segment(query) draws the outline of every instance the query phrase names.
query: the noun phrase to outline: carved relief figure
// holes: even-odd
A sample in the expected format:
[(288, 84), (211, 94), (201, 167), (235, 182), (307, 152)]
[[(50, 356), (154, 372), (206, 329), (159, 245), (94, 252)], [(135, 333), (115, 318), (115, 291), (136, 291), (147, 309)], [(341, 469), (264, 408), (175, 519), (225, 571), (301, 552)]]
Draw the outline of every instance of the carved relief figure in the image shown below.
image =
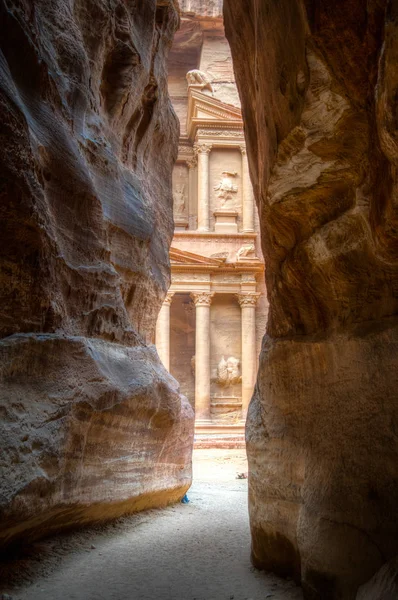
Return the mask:
[(246, 245), (241, 247), (236, 254), (236, 257), (238, 261), (243, 257), (245, 258), (250, 257), (256, 258), (255, 257), (255, 247), (252, 243), (251, 245)]
[(238, 191), (238, 186), (234, 183), (232, 178), (238, 176), (237, 172), (231, 172), (223, 171), (220, 182), (213, 188), (217, 192), (216, 197), (221, 200), (221, 207), (226, 208), (233, 203), (230, 202)]
[(236, 358), (231, 356), (226, 360), (223, 355), (217, 367), (217, 378), (216, 382), (220, 385), (226, 386), (229, 385), (236, 384), (241, 382), (240, 369), (240, 360)]
[(221, 385), (226, 385), (228, 381), (228, 377), (227, 362), (224, 357), (223, 355), (217, 367), (217, 382)]
[(174, 215), (184, 215), (186, 210), (186, 205), (185, 184), (177, 184), (173, 193), (174, 209)]
[(232, 384), (241, 383), (240, 368), (239, 370), (240, 364), (240, 360), (234, 357), (229, 357), (227, 361), (228, 379), (229, 383)]
[(208, 76), (204, 72), (197, 69), (189, 71), (186, 76), (187, 81), (189, 86), (200, 86), (201, 91), (205, 90), (205, 89), (209, 90), (212, 94), (214, 96), (213, 88), (210, 80)]

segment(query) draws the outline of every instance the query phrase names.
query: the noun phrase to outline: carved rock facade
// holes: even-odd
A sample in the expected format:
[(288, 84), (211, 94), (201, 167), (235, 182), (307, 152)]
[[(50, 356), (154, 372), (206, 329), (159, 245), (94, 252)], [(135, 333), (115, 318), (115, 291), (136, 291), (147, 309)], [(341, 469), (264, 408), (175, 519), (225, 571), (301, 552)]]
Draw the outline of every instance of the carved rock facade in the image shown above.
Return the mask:
[(332, 3), (312, 0), (224, 0), (226, 31), (231, 45), (242, 104), (251, 175), (260, 214), (270, 312), (268, 331), (263, 343), (257, 387), (248, 413), (247, 440), (250, 468), (250, 509), (254, 564), (301, 579), (307, 599), (354, 599), (357, 589), (398, 552), (398, 484), (397, 329), (398, 288), (397, 199), (398, 126), (396, 117), (398, 5), (391, 1), (338, 0)]
[[(170, 290), (174, 295), (171, 306), (164, 304), (160, 312), (157, 326), (156, 345), (163, 363), (181, 384), (181, 389), (196, 411), (195, 440), (218, 445), (233, 436), (237, 445), (244, 445), (244, 425), (249, 401), (253, 392), (262, 337), (264, 332), (268, 306), (265, 291), (264, 270), (260, 242), (258, 218), (256, 214), (245, 145), (242, 117), (229, 46), (225, 36), (221, 12), (222, 2), (181, 1), (181, 26), (176, 35), (169, 56), (169, 92), (181, 126), (177, 161), (173, 171), (174, 211), (175, 231), (170, 251), (172, 280)], [(255, 294), (255, 302), (238, 303), (238, 298), (248, 295), (252, 301)]]
[(74, 2), (36, 0), (33, 5), (11, 1), (0, 5), (1, 203), (2, 228), (1, 245), (0, 389), (1, 441), (0, 540), (4, 543), (41, 535), (62, 527), (105, 518), (178, 499), (191, 484), (190, 456), (193, 431), (193, 411), (161, 364), (152, 345), (156, 318), (169, 284), (169, 247), (173, 231), (171, 180), (173, 162), (177, 154), (178, 125), (167, 94), (165, 58), (179, 19), (174, 1), (146, 0), (139, 7), (117, 0), (111, 3), (81, 0)]

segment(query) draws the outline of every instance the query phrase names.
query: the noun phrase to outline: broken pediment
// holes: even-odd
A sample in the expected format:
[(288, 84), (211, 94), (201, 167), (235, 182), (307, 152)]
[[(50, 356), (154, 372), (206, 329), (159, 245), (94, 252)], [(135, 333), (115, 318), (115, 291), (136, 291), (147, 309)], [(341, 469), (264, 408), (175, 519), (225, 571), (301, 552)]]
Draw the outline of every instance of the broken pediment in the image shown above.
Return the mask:
[(172, 265), (202, 265), (218, 267), (224, 264), (226, 259), (224, 258), (211, 258), (181, 250), (172, 247), (170, 250), (170, 258)]
[(234, 130), (243, 128), (242, 118), (240, 109), (229, 104), (225, 103), (194, 88), (190, 86), (188, 97), (187, 130), (190, 139), (194, 140), (198, 129), (206, 128), (206, 126)]

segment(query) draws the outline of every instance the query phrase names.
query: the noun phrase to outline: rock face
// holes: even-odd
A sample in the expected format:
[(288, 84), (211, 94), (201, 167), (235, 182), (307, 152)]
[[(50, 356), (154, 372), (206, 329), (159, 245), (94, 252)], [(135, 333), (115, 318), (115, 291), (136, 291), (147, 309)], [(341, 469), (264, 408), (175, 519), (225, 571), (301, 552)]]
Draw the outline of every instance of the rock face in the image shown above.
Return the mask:
[(270, 312), (267, 333), (263, 343), (257, 386), (248, 415), (247, 436), (250, 470), (250, 513), (255, 565), (301, 579), (307, 599), (353, 599), (358, 588), (398, 551), (398, 403), (398, 319), (398, 201), (398, 124), (396, 110), (398, 75), (398, 3), (385, 0), (338, 0), (332, 3), (313, 0), (224, 0), (226, 32), (231, 45), (245, 122), (251, 173), (260, 215)]
[(178, 386), (161, 365), (152, 343), (157, 314), (169, 285), (168, 251), (173, 231), (171, 180), (172, 168), (177, 152), (178, 125), (168, 97), (165, 58), (179, 20), (174, 0), (94, 1), (37, 0), (31, 4), (9, 0), (0, 4), (0, 149), (2, 234), (1, 238), (0, 395), (1, 432), (0, 543), (41, 535), (53, 529), (112, 516), (179, 499), (190, 485), (193, 414), (185, 398), (180, 395)]
[(398, 558), (395, 558), (381, 568), (376, 574), (368, 583), (361, 587), (357, 595), (356, 600), (396, 600), (398, 597)]

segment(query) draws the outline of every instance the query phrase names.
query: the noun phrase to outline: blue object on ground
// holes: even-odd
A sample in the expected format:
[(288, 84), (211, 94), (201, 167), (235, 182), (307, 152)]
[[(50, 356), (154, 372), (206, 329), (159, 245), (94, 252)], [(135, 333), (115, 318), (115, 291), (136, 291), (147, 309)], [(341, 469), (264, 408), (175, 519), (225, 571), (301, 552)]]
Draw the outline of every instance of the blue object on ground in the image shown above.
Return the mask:
[(181, 498), (181, 503), (186, 504), (190, 502), (188, 497), (186, 493), (182, 499)]

